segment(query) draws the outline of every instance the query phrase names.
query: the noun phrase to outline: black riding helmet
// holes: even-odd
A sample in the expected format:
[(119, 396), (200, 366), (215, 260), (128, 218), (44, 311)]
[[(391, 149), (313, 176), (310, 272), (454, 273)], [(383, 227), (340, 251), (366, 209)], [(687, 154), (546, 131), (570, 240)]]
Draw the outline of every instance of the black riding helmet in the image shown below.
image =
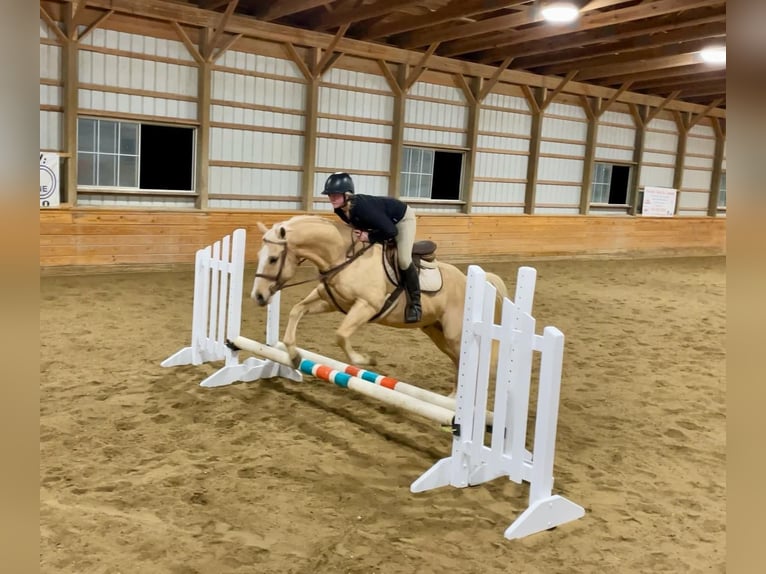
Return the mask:
[(339, 194), (348, 192), (354, 194), (354, 186), (352, 178), (348, 173), (342, 172), (336, 172), (329, 176), (325, 183), (322, 195)]

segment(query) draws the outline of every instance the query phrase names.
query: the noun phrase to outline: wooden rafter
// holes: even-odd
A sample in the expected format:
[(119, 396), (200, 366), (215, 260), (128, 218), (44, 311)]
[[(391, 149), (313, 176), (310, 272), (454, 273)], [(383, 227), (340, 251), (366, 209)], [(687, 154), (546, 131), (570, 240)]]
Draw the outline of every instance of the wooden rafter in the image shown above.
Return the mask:
[(466, 1), (453, 1), (434, 11), (422, 15), (401, 17), (393, 21), (386, 21), (376, 22), (366, 28), (362, 28), (359, 32), (364, 39), (375, 39), (419, 29), (446, 23), (457, 18), (463, 18), (472, 17), (483, 13), (490, 12), (523, 4), (529, 0), (468, 0)]
[(521, 88), (524, 95), (528, 103), (531, 110), (535, 115), (540, 114), (542, 110), (540, 104), (531, 89), (528, 85), (522, 85)]
[(688, 122), (687, 129), (689, 130), (707, 116), (710, 111), (718, 106), (721, 102), (723, 98), (718, 98), (710, 103), (702, 112), (696, 115)]
[(647, 126), (653, 119), (657, 117), (660, 112), (672, 101), (677, 98), (680, 92), (677, 91), (672, 93), (658, 106), (651, 111), (648, 115), (646, 121)]
[(480, 102), (484, 100), (498, 82), (502, 74), (509, 66), (513, 59), (512, 57), (507, 57), (498, 67), (489, 80), (484, 84), (478, 97), (478, 101)]
[(413, 0), (378, 0), (372, 4), (363, 4), (360, 2), (355, 2), (347, 8), (337, 9), (319, 16), (317, 20), (314, 24), (315, 29), (321, 30), (325, 30), (344, 25), (349, 25), (355, 22), (383, 16), (398, 8), (407, 6), (413, 3)]
[(401, 95), (403, 92), (403, 87), (399, 85), (399, 83), (385, 61), (381, 59), (378, 59), (377, 62), (382, 72), (390, 87), (392, 92), (396, 95)]
[(598, 109), (597, 114), (599, 117), (604, 114), (613, 103), (630, 87), (631, 83), (632, 82), (628, 81), (618, 88), (610, 98)]
[(239, 40), (243, 37), (243, 34), (237, 34), (229, 37), (219, 48), (212, 57), (213, 62), (217, 60), (227, 51)]
[(424, 53), (420, 60), (414, 67), (410, 74), (407, 78), (404, 87), (405, 93), (413, 85), (425, 70), (428, 61), (439, 46), (439, 42), (435, 42), (429, 46), (428, 50)]
[(42, 18), (63, 44), (67, 44), (70, 40), (67, 36), (49, 14), (41, 4), (40, 9), (40, 15)]
[(206, 61), (212, 61), (215, 50), (238, 3), (238, 0), (229, 0), (229, 2), (215, 29), (209, 45), (205, 47), (206, 53), (204, 54)]
[(292, 43), (288, 42), (285, 42), (282, 44), (291, 60), (294, 62), (301, 72), (306, 80), (309, 80), (313, 78), (313, 74), (307, 65), (304, 60), (297, 51)]
[(659, 58), (647, 61), (639, 62), (622, 63), (613, 65), (607, 65), (591, 68), (582, 72), (577, 79), (584, 81), (618, 75), (626, 75), (632, 73), (638, 73), (646, 71), (654, 71), (691, 65), (699, 62), (699, 55), (696, 53), (688, 53), (663, 58)]
[[(336, 46), (345, 34), (349, 27), (349, 24), (344, 24), (339, 29), (326, 49), (322, 58), (318, 64), (315, 71), (318, 78), (329, 68), (329, 64)], [(339, 54), (334, 61), (341, 56)]]
[(475, 105), (477, 102), (477, 96), (472, 90), (466, 81), (465, 77), (461, 74), (453, 74), (452, 76), (455, 83), (458, 88), (461, 89), (465, 96), (467, 101), (471, 105)]
[(272, 3), (266, 8), (256, 13), (259, 20), (266, 21), (271, 21), (298, 13), (328, 4), (332, 0), (282, 0)]
[(555, 98), (573, 78), (577, 75), (578, 71), (574, 70), (568, 73), (565, 78), (563, 78), (559, 84), (546, 98), (541, 107), (542, 110), (545, 110)]
[(101, 24), (113, 14), (114, 14), (114, 10), (109, 10), (99, 15), (97, 19), (93, 22), (78, 36), (77, 41), (80, 42), (86, 37), (94, 30), (98, 28)]
[(185, 31), (177, 21), (173, 20), (171, 23), (175, 29), (182, 42), (197, 63), (201, 63), (205, 62), (205, 59), (200, 52), (198, 48), (191, 40)]

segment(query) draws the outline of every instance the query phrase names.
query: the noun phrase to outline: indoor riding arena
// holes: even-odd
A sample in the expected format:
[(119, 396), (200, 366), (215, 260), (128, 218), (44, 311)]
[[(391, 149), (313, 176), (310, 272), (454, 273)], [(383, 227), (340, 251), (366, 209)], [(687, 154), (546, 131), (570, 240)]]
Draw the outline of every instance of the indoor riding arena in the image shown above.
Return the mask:
[[(466, 573), (726, 572), (726, 60), (710, 60), (709, 50), (725, 45), (725, 0), (622, 0), (575, 3), (573, 23), (554, 23), (540, 1), (348, 0), (45, 0), (40, 2), (40, 571), (53, 574)], [(327, 266), (312, 254), (331, 250), (325, 240), (293, 241), (303, 215), (339, 223), (323, 190), (330, 174), (350, 173), (357, 194), (397, 198), (416, 213), (417, 239), (436, 243), (435, 261), (422, 260), (422, 322), (404, 325), (405, 294), (363, 324), (348, 339), (373, 365), (356, 365), (386, 378), (355, 370), (338, 343), (352, 312), (344, 298), (354, 266), (381, 249), (355, 243)], [(448, 282), (448, 263), (459, 269), (459, 300), (446, 309), (460, 319), (460, 351), (453, 360), (440, 350), (449, 319), (426, 319)], [(331, 312), (303, 315), (295, 333), (300, 363), (281, 358), (297, 305), (316, 288)], [(250, 297), (256, 274), (270, 286), (268, 307)], [(411, 386), (443, 406), (427, 408), (406, 392)], [(490, 277), (498, 276), (508, 293), (496, 300)], [(382, 323), (400, 314), (399, 329)]]

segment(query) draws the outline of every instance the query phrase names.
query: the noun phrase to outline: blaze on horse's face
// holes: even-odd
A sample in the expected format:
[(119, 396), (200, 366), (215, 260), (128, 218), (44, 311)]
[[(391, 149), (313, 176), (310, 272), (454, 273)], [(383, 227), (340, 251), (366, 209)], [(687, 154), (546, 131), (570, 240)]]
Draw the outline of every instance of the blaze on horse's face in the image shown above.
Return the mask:
[(261, 306), (266, 305), (274, 293), (280, 290), (284, 283), (290, 280), (295, 273), (297, 265), (297, 257), (288, 247), (286, 236), (287, 230), (280, 224), (276, 224), (269, 230), (260, 221), (257, 226), (264, 233), (263, 244), (259, 252), (257, 269), (252, 290), (250, 296)]

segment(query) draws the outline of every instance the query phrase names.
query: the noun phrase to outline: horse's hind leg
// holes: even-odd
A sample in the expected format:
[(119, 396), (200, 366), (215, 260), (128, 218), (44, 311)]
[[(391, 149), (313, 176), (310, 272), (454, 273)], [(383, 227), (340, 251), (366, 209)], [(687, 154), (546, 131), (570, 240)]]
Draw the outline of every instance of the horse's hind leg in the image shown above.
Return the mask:
[(368, 355), (356, 352), (349, 341), (355, 331), (361, 326), (366, 323), (374, 316), (377, 311), (364, 300), (357, 300), (348, 312), (336, 332), (336, 341), (346, 355), (350, 363), (354, 365), (365, 366), (376, 364)]
[(297, 351), (296, 342), (297, 327), (302, 317), (306, 314), (317, 314), (332, 311), (336, 309), (327, 301), (321, 299), (318, 287), (310, 292), (308, 296), (294, 306), (290, 311), (282, 342), (284, 343), (293, 365), (297, 367), (300, 361), (300, 357)]

